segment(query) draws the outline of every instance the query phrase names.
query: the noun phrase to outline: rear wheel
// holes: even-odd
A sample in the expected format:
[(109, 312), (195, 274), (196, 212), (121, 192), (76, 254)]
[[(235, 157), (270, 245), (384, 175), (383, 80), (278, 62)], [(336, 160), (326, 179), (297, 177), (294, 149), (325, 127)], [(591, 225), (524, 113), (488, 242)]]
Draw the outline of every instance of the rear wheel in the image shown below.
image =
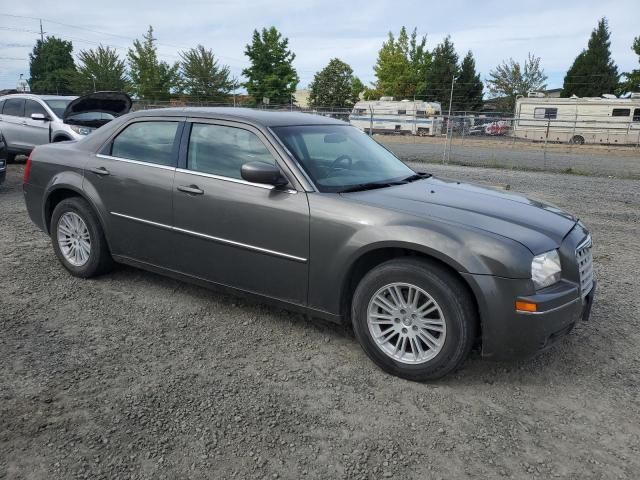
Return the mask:
[(107, 271), (112, 266), (112, 261), (102, 228), (95, 214), (88, 203), (83, 198), (73, 197), (61, 201), (54, 209), (51, 220), (51, 238), (54, 251), (65, 268), (74, 276), (86, 278), (98, 275)]
[(572, 137), (571, 142), (571, 143), (576, 144), (583, 145), (585, 142), (584, 137), (580, 136), (581, 135), (576, 135)]
[(466, 358), (476, 338), (477, 326), (477, 315), (470, 294), (460, 280), (447, 270), (433, 262), (408, 258), (386, 262), (372, 270), (362, 279), (355, 292), (352, 305), (352, 319), (355, 333), (365, 352), (379, 367), (391, 374), (414, 381), (423, 381), (441, 378), (458, 367)]

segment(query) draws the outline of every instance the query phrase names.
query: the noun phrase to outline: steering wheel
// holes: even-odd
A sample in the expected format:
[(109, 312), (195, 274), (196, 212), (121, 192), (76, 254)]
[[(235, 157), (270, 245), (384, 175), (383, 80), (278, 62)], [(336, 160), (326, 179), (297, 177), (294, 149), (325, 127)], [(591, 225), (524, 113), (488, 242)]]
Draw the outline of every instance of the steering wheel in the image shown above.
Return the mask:
[[(352, 167), (353, 161), (351, 157), (349, 155), (343, 154), (338, 157), (332, 162), (331, 167), (332, 168), (340, 168), (347, 169), (345, 168), (351, 169)], [(340, 164), (345, 162), (348, 163), (348, 167), (346, 166), (342, 166), (341, 168)]]

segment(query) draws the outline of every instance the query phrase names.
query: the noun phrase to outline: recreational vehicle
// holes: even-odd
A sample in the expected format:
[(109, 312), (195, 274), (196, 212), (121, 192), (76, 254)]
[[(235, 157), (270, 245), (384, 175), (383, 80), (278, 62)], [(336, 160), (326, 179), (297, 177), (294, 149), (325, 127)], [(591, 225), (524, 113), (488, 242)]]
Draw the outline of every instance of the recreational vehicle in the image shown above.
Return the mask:
[(441, 104), (437, 102), (411, 101), (411, 100), (394, 101), (392, 97), (383, 97), (378, 101), (360, 101), (356, 103), (349, 118), (352, 125), (366, 132), (379, 133), (410, 134), (424, 136), (432, 136), (439, 134), (442, 126), (441, 109)]
[(627, 98), (618, 98), (613, 95), (605, 95), (598, 97), (544, 98), (534, 92), (527, 97), (517, 98), (513, 132), (516, 137), (539, 141), (599, 144), (640, 144), (640, 94), (636, 93)]

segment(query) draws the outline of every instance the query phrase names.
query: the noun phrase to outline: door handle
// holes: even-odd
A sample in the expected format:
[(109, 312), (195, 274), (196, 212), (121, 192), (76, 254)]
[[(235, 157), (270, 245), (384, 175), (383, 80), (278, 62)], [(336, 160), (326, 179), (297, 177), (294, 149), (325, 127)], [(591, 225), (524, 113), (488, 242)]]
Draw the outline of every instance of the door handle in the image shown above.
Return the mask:
[(96, 168), (91, 168), (90, 170), (91, 172), (101, 176), (105, 176), (110, 175), (110, 172), (104, 167), (98, 167)]
[(200, 195), (204, 194), (204, 190), (200, 189), (197, 185), (190, 185), (188, 186), (179, 186), (178, 185), (177, 190), (193, 195)]

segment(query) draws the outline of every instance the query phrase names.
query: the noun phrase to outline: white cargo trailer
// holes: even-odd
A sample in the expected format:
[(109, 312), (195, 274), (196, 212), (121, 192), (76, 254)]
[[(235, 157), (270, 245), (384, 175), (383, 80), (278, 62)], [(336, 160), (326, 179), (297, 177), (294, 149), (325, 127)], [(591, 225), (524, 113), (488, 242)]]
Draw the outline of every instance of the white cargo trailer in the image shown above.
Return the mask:
[(517, 98), (513, 131), (516, 137), (539, 141), (599, 144), (640, 144), (640, 94), (632, 94), (630, 98), (617, 98), (611, 94), (600, 97), (542, 98), (533, 92), (527, 97)]
[(440, 133), (442, 127), (441, 106), (440, 102), (431, 102), (404, 100), (394, 101), (392, 97), (383, 97), (379, 100), (371, 101), (360, 101), (356, 103), (349, 118), (352, 125), (366, 132), (396, 134), (410, 134), (424, 136), (433, 136)]

